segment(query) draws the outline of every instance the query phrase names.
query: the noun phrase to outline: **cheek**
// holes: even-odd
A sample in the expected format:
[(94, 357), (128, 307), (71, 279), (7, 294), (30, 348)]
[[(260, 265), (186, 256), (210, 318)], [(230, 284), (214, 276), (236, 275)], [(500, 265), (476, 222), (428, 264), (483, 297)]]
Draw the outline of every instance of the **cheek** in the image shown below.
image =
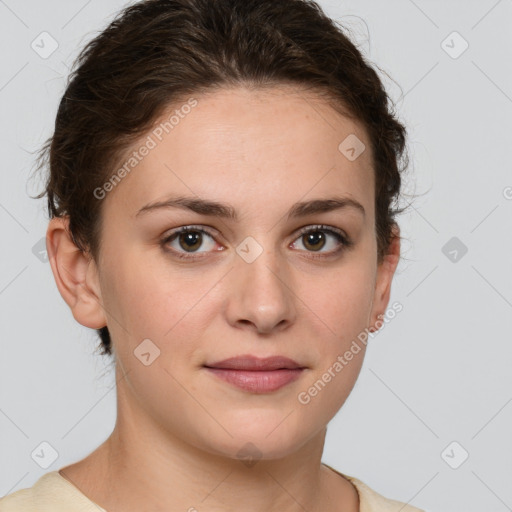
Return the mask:
[[(363, 262), (357, 264), (344, 266), (335, 272), (331, 273), (320, 281), (316, 278), (307, 283), (299, 293), (299, 297), (306, 297), (305, 304), (328, 328), (331, 334), (328, 338), (332, 342), (337, 340), (342, 344), (368, 326), (373, 298), (373, 281), (374, 269)], [(311, 289), (316, 289), (316, 293), (311, 293)]]
[(370, 264), (360, 259), (357, 264), (345, 266), (335, 273), (329, 275), (329, 279), (321, 283), (323, 293), (311, 294), (306, 302), (308, 307), (310, 322), (314, 322), (323, 334), (316, 337), (315, 344), (317, 355), (317, 365), (307, 382), (307, 386), (302, 389), (304, 401), (298, 400), (300, 404), (312, 413), (322, 415), (334, 414), (343, 404), (350, 393), (358, 377), (364, 359), (373, 294), (373, 270)]
[(310, 309), (319, 315), (320, 320), (315, 319), (316, 315), (310, 314), (311, 322), (315, 322), (323, 334), (315, 337), (316, 367), (299, 391), (297, 398), (298, 407), (307, 418), (315, 418), (314, 422), (327, 423), (343, 405), (357, 381), (365, 357), (369, 313), (371, 309), (371, 288), (363, 281), (367, 280), (363, 272), (354, 271), (330, 282), (329, 291), (314, 303), (310, 305)]
[[(139, 343), (148, 338), (153, 341), (162, 352), (163, 357), (166, 348), (171, 348), (175, 355), (179, 353), (181, 358), (191, 354), (195, 345), (194, 339), (206, 328), (216, 307), (215, 301), (216, 285), (224, 274), (192, 272), (165, 264), (164, 259), (138, 258), (128, 255), (121, 260), (117, 260), (105, 273), (107, 277), (102, 285), (104, 291), (105, 307), (110, 315), (109, 327), (114, 339), (122, 341), (124, 348), (134, 350)], [(168, 364), (179, 360), (175, 356)]]

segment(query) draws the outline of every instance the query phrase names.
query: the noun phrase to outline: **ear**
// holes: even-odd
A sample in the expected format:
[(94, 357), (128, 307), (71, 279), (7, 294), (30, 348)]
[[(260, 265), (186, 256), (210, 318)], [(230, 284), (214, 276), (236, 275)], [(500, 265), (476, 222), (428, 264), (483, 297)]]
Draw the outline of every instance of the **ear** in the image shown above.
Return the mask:
[(96, 264), (88, 253), (84, 253), (74, 244), (69, 231), (69, 216), (51, 219), (47, 228), (46, 243), (48, 256), (57, 287), (61, 295), (70, 308), (75, 319), (81, 324), (89, 328), (98, 329), (106, 326), (106, 318), (102, 304), (98, 273)]
[(369, 329), (370, 332), (375, 332), (380, 329), (374, 327), (377, 322), (381, 323), (389, 301), (393, 276), (398, 265), (400, 257), (400, 229), (398, 225), (394, 225), (392, 232), (392, 239), (388, 250), (382, 261), (378, 266), (371, 314), (370, 317), (371, 321)]

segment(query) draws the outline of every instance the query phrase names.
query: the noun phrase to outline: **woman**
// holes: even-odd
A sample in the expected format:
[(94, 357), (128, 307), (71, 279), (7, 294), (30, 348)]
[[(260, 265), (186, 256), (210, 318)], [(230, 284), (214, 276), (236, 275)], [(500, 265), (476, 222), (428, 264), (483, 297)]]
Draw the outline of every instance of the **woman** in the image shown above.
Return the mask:
[(415, 511), (419, 509), (380, 495), (357, 478), (339, 472), (321, 462), (327, 424), (346, 401), (360, 372), (369, 332), (378, 331), (386, 317), (392, 280), (400, 255), (400, 235), (392, 203), (399, 195), (406, 130), (389, 110), (388, 98), (378, 77), (344, 33), (310, 0), (149, 0), (128, 7), (80, 54), (59, 108), (54, 133), (41, 152), (40, 165), (49, 164), (50, 173), (45, 190), (51, 219), (47, 230), (47, 248), (57, 287), (78, 322), (100, 333), (102, 353), (114, 357), (117, 380), (117, 421), (111, 436), (85, 459), (44, 475), (32, 488), (20, 490), (0, 500), (0, 511), (81, 511), (200, 510)]

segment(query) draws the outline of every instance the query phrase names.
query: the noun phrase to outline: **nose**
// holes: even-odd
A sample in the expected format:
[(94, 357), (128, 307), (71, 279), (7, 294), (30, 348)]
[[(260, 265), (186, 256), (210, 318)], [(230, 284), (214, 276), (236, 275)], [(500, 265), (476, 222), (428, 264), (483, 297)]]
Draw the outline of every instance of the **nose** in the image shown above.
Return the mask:
[(229, 294), (226, 314), (230, 324), (236, 327), (254, 331), (261, 334), (269, 334), (273, 332), (279, 332), (289, 327), (295, 320), (297, 298), (293, 291), (293, 278), (283, 259), (278, 257), (275, 252), (265, 250), (253, 261), (244, 258), (243, 253), (235, 258), (234, 268), (229, 274), (230, 281)]

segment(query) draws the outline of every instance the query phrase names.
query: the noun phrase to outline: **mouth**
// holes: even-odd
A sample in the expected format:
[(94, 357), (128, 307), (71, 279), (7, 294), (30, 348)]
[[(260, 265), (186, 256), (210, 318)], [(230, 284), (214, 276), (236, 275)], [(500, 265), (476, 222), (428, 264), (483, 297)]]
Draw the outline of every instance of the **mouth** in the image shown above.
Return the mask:
[(213, 375), (237, 387), (251, 392), (262, 393), (275, 391), (292, 382), (298, 379), (306, 368), (295, 361), (289, 358), (282, 356), (276, 356), (265, 358), (260, 358), (249, 355), (245, 355), (207, 364), (203, 366)]
[(270, 371), (284, 369), (293, 369), (305, 368), (292, 359), (284, 356), (274, 356), (265, 358), (261, 358), (250, 355), (244, 355), (226, 359), (218, 362), (211, 363), (204, 365), (209, 368), (236, 370), (259, 371)]

